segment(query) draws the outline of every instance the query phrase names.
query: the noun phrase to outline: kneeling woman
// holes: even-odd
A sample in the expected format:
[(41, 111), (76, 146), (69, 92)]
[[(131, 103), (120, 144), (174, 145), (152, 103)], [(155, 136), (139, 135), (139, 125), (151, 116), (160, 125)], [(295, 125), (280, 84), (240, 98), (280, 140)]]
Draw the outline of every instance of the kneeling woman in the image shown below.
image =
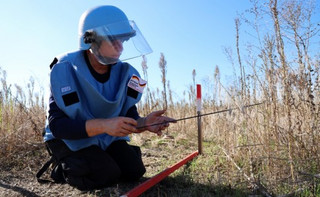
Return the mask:
[[(142, 80), (136, 69), (129, 64), (119, 60), (138, 56), (151, 52), (151, 50), (133, 21), (129, 21), (124, 13), (119, 9), (113, 6), (100, 6), (83, 13), (79, 23), (80, 49), (74, 52), (67, 53), (55, 58), (51, 65), (50, 82), (51, 93), (44, 139), (57, 164), (50, 176), (57, 182), (66, 182), (81, 190), (90, 190), (105, 187), (120, 181), (130, 181), (139, 179), (146, 172), (141, 156), (140, 148), (128, 144), (129, 134), (142, 132), (147, 130), (160, 135), (162, 130), (169, 126), (169, 122), (174, 122), (174, 119), (164, 116), (165, 110), (155, 111), (144, 117), (139, 116), (136, 106), (140, 99), (146, 82)], [(138, 55), (130, 55), (131, 49), (136, 49)], [(125, 51), (127, 44), (130, 50), (127, 54)]]

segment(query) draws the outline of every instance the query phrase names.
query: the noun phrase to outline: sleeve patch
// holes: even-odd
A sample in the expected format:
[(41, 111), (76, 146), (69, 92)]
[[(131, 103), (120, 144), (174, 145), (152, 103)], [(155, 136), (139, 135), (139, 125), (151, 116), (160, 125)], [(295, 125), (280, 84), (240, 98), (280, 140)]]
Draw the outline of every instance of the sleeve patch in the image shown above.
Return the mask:
[(68, 106), (79, 102), (80, 101), (78, 96), (77, 92), (71, 92), (71, 93), (63, 95), (62, 97), (64, 102), (65, 106)]
[(127, 95), (135, 99), (138, 97), (139, 92), (129, 87), (127, 89)]

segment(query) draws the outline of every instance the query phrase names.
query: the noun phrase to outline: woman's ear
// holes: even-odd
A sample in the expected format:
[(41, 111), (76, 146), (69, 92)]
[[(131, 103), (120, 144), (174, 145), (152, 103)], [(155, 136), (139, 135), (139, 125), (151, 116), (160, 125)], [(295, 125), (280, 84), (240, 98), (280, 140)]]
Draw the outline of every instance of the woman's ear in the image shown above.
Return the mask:
[(90, 44), (94, 42), (95, 42), (96, 35), (95, 32), (91, 31), (87, 31), (87, 33), (86, 31), (83, 37), (85, 45), (86, 44)]

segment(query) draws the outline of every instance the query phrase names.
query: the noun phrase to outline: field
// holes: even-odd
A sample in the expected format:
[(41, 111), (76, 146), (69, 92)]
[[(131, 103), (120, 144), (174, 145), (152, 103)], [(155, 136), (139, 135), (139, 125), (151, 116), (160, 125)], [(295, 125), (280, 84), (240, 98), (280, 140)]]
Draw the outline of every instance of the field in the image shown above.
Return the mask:
[[(294, 138), (293, 145), (294, 154), (290, 154), (288, 144), (289, 140), (284, 133), (273, 134), (265, 133), (268, 126), (264, 124), (265, 119), (263, 115), (269, 104), (263, 104), (242, 110), (237, 110), (212, 116), (204, 117), (202, 121), (203, 125), (204, 137), (203, 147), (204, 153), (146, 192), (143, 196), (246, 196), (250, 195), (263, 196), (268, 196), (291, 194), (298, 194), (302, 196), (316, 196), (320, 194), (319, 174), (319, 159), (318, 146), (313, 146), (304, 142), (302, 137)], [(10, 128), (12, 132), (7, 131), (6, 135), (1, 135), (1, 159), (0, 196), (118, 196), (128, 191), (139, 183), (122, 183), (106, 189), (86, 192), (81, 192), (65, 184), (63, 185), (50, 183), (44, 184), (39, 184), (34, 176), (37, 171), (49, 157), (42, 142), (41, 133), (45, 111), (42, 105), (37, 105), (32, 108), (26, 108), (13, 101), (10, 105), (12, 115), (3, 113), (2, 128)], [(196, 120), (192, 119), (179, 122), (171, 126), (163, 136), (159, 137), (150, 133), (136, 134), (132, 136), (132, 144), (141, 146), (143, 154), (143, 159), (146, 166), (147, 172), (141, 182), (179, 161), (197, 149), (197, 133)], [(181, 110), (187, 116), (191, 115), (193, 110)], [(5, 124), (8, 120), (12, 121), (16, 124)], [(50, 173), (46, 173), (43, 178), (48, 178)]]
[[(315, 50), (319, 44), (319, 24), (311, 22), (314, 4), (309, 4), (304, 1), (282, 1), (278, 6), (277, 1), (270, 0), (266, 4), (253, 1), (253, 9), (246, 13), (252, 17), (235, 19), (235, 27), (237, 31), (234, 48), (236, 52), (232, 54), (232, 48), (225, 48), (226, 55), (235, 71), (233, 79), (226, 84), (221, 78), (219, 66), (215, 66), (210, 80), (203, 81), (203, 91), (202, 114), (233, 108), (225, 112), (202, 117), (203, 144), (203, 154), (178, 170), (141, 196), (320, 196), (320, 58), (319, 50)], [(49, 183), (40, 185), (35, 178), (36, 172), (49, 158), (43, 143), (41, 134), (44, 126), (46, 107), (43, 93), (35, 90), (37, 85), (31, 77), (27, 90), (17, 85), (13, 86), (6, 83), (6, 71), (0, 70), (0, 196), (119, 196), (140, 183), (119, 183), (113, 187), (93, 191), (81, 192), (67, 185)], [(187, 119), (171, 125), (160, 137), (150, 133), (134, 134), (130, 143), (140, 146), (147, 172), (141, 182), (153, 176), (177, 162), (197, 149), (197, 119)], [(164, 54), (161, 54), (159, 64), (163, 87), (155, 90), (148, 86), (138, 107), (141, 117), (157, 109), (167, 108), (167, 115), (178, 119), (196, 115), (195, 99), (196, 101), (195, 86), (198, 80), (195, 69), (190, 75), (190, 88), (184, 91), (184, 99), (174, 100), (175, 94), (171, 89), (166, 74), (169, 69)], [(255, 44), (240, 45), (241, 22), (249, 25), (257, 35)], [(144, 78), (148, 80), (148, 68), (146, 58), (142, 64)], [(260, 29), (267, 17), (271, 30), (266, 32)], [(262, 103), (251, 107), (244, 106), (257, 103)], [(49, 177), (47, 172), (44, 177)]]

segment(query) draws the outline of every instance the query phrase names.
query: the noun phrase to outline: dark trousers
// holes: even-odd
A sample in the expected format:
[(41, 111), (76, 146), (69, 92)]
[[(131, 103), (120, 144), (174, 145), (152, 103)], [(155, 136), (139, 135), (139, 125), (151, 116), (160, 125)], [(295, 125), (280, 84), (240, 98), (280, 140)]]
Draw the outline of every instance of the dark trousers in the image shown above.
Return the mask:
[(59, 162), (54, 169), (51, 175), (52, 179), (58, 179), (57, 182), (61, 182), (61, 179), (73, 186), (81, 190), (88, 190), (97, 189), (109, 186), (118, 182), (119, 181), (135, 181), (142, 177), (146, 170), (142, 161), (140, 147), (129, 145), (125, 140), (114, 141), (105, 151), (97, 146), (92, 146), (73, 152), (64, 144), (62, 140), (54, 140), (48, 142), (49, 149)]

